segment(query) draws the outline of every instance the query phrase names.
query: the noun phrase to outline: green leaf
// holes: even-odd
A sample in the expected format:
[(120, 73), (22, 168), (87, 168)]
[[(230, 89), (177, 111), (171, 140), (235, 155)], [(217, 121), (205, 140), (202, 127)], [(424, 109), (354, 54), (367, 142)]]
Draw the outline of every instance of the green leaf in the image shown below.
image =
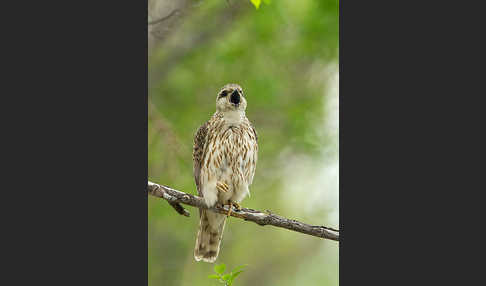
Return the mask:
[(222, 276), (222, 279), (225, 281), (229, 281), (229, 279), (233, 276), (230, 274), (226, 274)]
[(255, 9), (258, 9), (261, 3), (261, 0), (250, 0), (252, 4), (257, 8)]
[(216, 265), (214, 267), (214, 271), (219, 274), (223, 274), (226, 268), (226, 265), (224, 263), (220, 263), (222, 264)]
[(231, 286), (233, 282), (234, 279), (242, 272), (244, 271), (243, 270), (233, 273), (231, 273), (231, 276), (228, 282), (228, 286), (229, 285)]
[(242, 270), (239, 271), (232, 274), (232, 279), (236, 278), (240, 273), (245, 272)]
[(236, 267), (232, 270), (232, 272), (236, 272), (241, 269), (242, 269), (247, 266), (249, 265), (247, 264), (243, 264), (245, 265), (240, 265)]
[(268, 5), (271, 3), (271, 0), (263, 0), (264, 3)]
[(212, 274), (213, 275), (209, 275), (208, 278), (215, 279), (219, 279), (220, 277), (220, 275)]

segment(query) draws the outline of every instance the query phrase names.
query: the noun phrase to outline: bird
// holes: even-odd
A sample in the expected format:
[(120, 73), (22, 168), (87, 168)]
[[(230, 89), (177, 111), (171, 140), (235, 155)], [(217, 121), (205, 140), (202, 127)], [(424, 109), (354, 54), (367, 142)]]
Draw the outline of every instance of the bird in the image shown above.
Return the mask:
[(207, 207), (222, 206), (230, 206), (227, 215), (219, 214), (208, 210), (200, 209), (200, 221), (195, 244), (194, 255), (195, 260), (211, 263), (215, 262), (218, 256), (226, 219), (231, 214), (233, 206), (237, 210), (241, 209), (240, 203), (246, 196), (250, 196), (249, 186), (252, 184), (258, 158), (258, 144), (257, 132), (245, 114), (247, 102), (242, 89), (239, 84), (225, 84), (216, 97), (216, 111), (209, 120), (200, 126), (194, 136), (193, 157), (193, 170), (198, 195), (203, 198)]

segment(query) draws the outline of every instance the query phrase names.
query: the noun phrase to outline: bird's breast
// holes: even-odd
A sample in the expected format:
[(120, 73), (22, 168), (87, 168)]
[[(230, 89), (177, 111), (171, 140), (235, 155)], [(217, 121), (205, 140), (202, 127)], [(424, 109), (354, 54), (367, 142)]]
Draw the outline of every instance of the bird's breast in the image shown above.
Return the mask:
[(249, 160), (249, 156), (253, 148), (251, 142), (251, 138), (243, 128), (233, 126), (229, 126), (224, 132), (220, 139), (220, 143), (215, 144), (221, 146), (221, 151), (223, 158), (223, 163), (221, 167), (225, 169), (229, 167), (233, 171), (244, 169), (247, 164)]

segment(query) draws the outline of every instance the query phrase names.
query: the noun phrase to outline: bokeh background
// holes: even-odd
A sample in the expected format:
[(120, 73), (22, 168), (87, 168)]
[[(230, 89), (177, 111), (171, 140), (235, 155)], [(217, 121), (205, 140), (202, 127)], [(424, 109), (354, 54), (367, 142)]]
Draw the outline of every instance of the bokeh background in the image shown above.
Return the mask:
[[(339, 9), (337, 0), (274, 0), (267, 4), (263, 2), (258, 10), (247, 0), (206, 0), (202, 1), (150, 0), (148, 10), (149, 82), (148, 157), (149, 180), (191, 193), (197, 193), (192, 172), (192, 150), (193, 136), (198, 127), (214, 113), (217, 93), (225, 83), (237, 83), (242, 86), (248, 101), (247, 116), (253, 123), (259, 135), (259, 159), (251, 191), (251, 196), (243, 201), (243, 207), (266, 210), (311, 224), (339, 228), (338, 205), (338, 79), (339, 75), (338, 58)], [(268, 226), (263, 227), (230, 217), (227, 222), (217, 263), (225, 263), (230, 269), (242, 264), (247, 264), (245, 271), (235, 280), (234, 285), (339, 285), (339, 246), (336, 242)], [(194, 261), (193, 251), (199, 219), (197, 209), (186, 207), (192, 213), (190, 218), (179, 216), (164, 200), (148, 197), (148, 271), (149, 285), (222, 285), (206, 277), (212, 273), (214, 264)]]

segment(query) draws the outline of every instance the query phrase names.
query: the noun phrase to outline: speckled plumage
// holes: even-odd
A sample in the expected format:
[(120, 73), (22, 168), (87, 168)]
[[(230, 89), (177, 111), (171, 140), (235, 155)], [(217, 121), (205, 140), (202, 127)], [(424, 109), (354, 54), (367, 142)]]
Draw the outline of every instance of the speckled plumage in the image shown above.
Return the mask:
[[(203, 197), (207, 205), (211, 207), (217, 204), (226, 204), (230, 201), (240, 203), (249, 193), (249, 187), (253, 181), (257, 160), (258, 145), (256, 132), (252, 125), (245, 115), (246, 103), (241, 86), (234, 84), (227, 84), (218, 94), (216, 105), (217, 110), (211, 118), (199, 128), (194, 137), (193, 159), (195, 180), (199, 196)], [(226, 218), (227, 216), (200, 209), (200, 224), (197, 236), (194, 257), (198, 261), (214, 262), (218, 255)], [(229, 187), (227, 192), (218, 191), (217, 182), (224, 182)]]

